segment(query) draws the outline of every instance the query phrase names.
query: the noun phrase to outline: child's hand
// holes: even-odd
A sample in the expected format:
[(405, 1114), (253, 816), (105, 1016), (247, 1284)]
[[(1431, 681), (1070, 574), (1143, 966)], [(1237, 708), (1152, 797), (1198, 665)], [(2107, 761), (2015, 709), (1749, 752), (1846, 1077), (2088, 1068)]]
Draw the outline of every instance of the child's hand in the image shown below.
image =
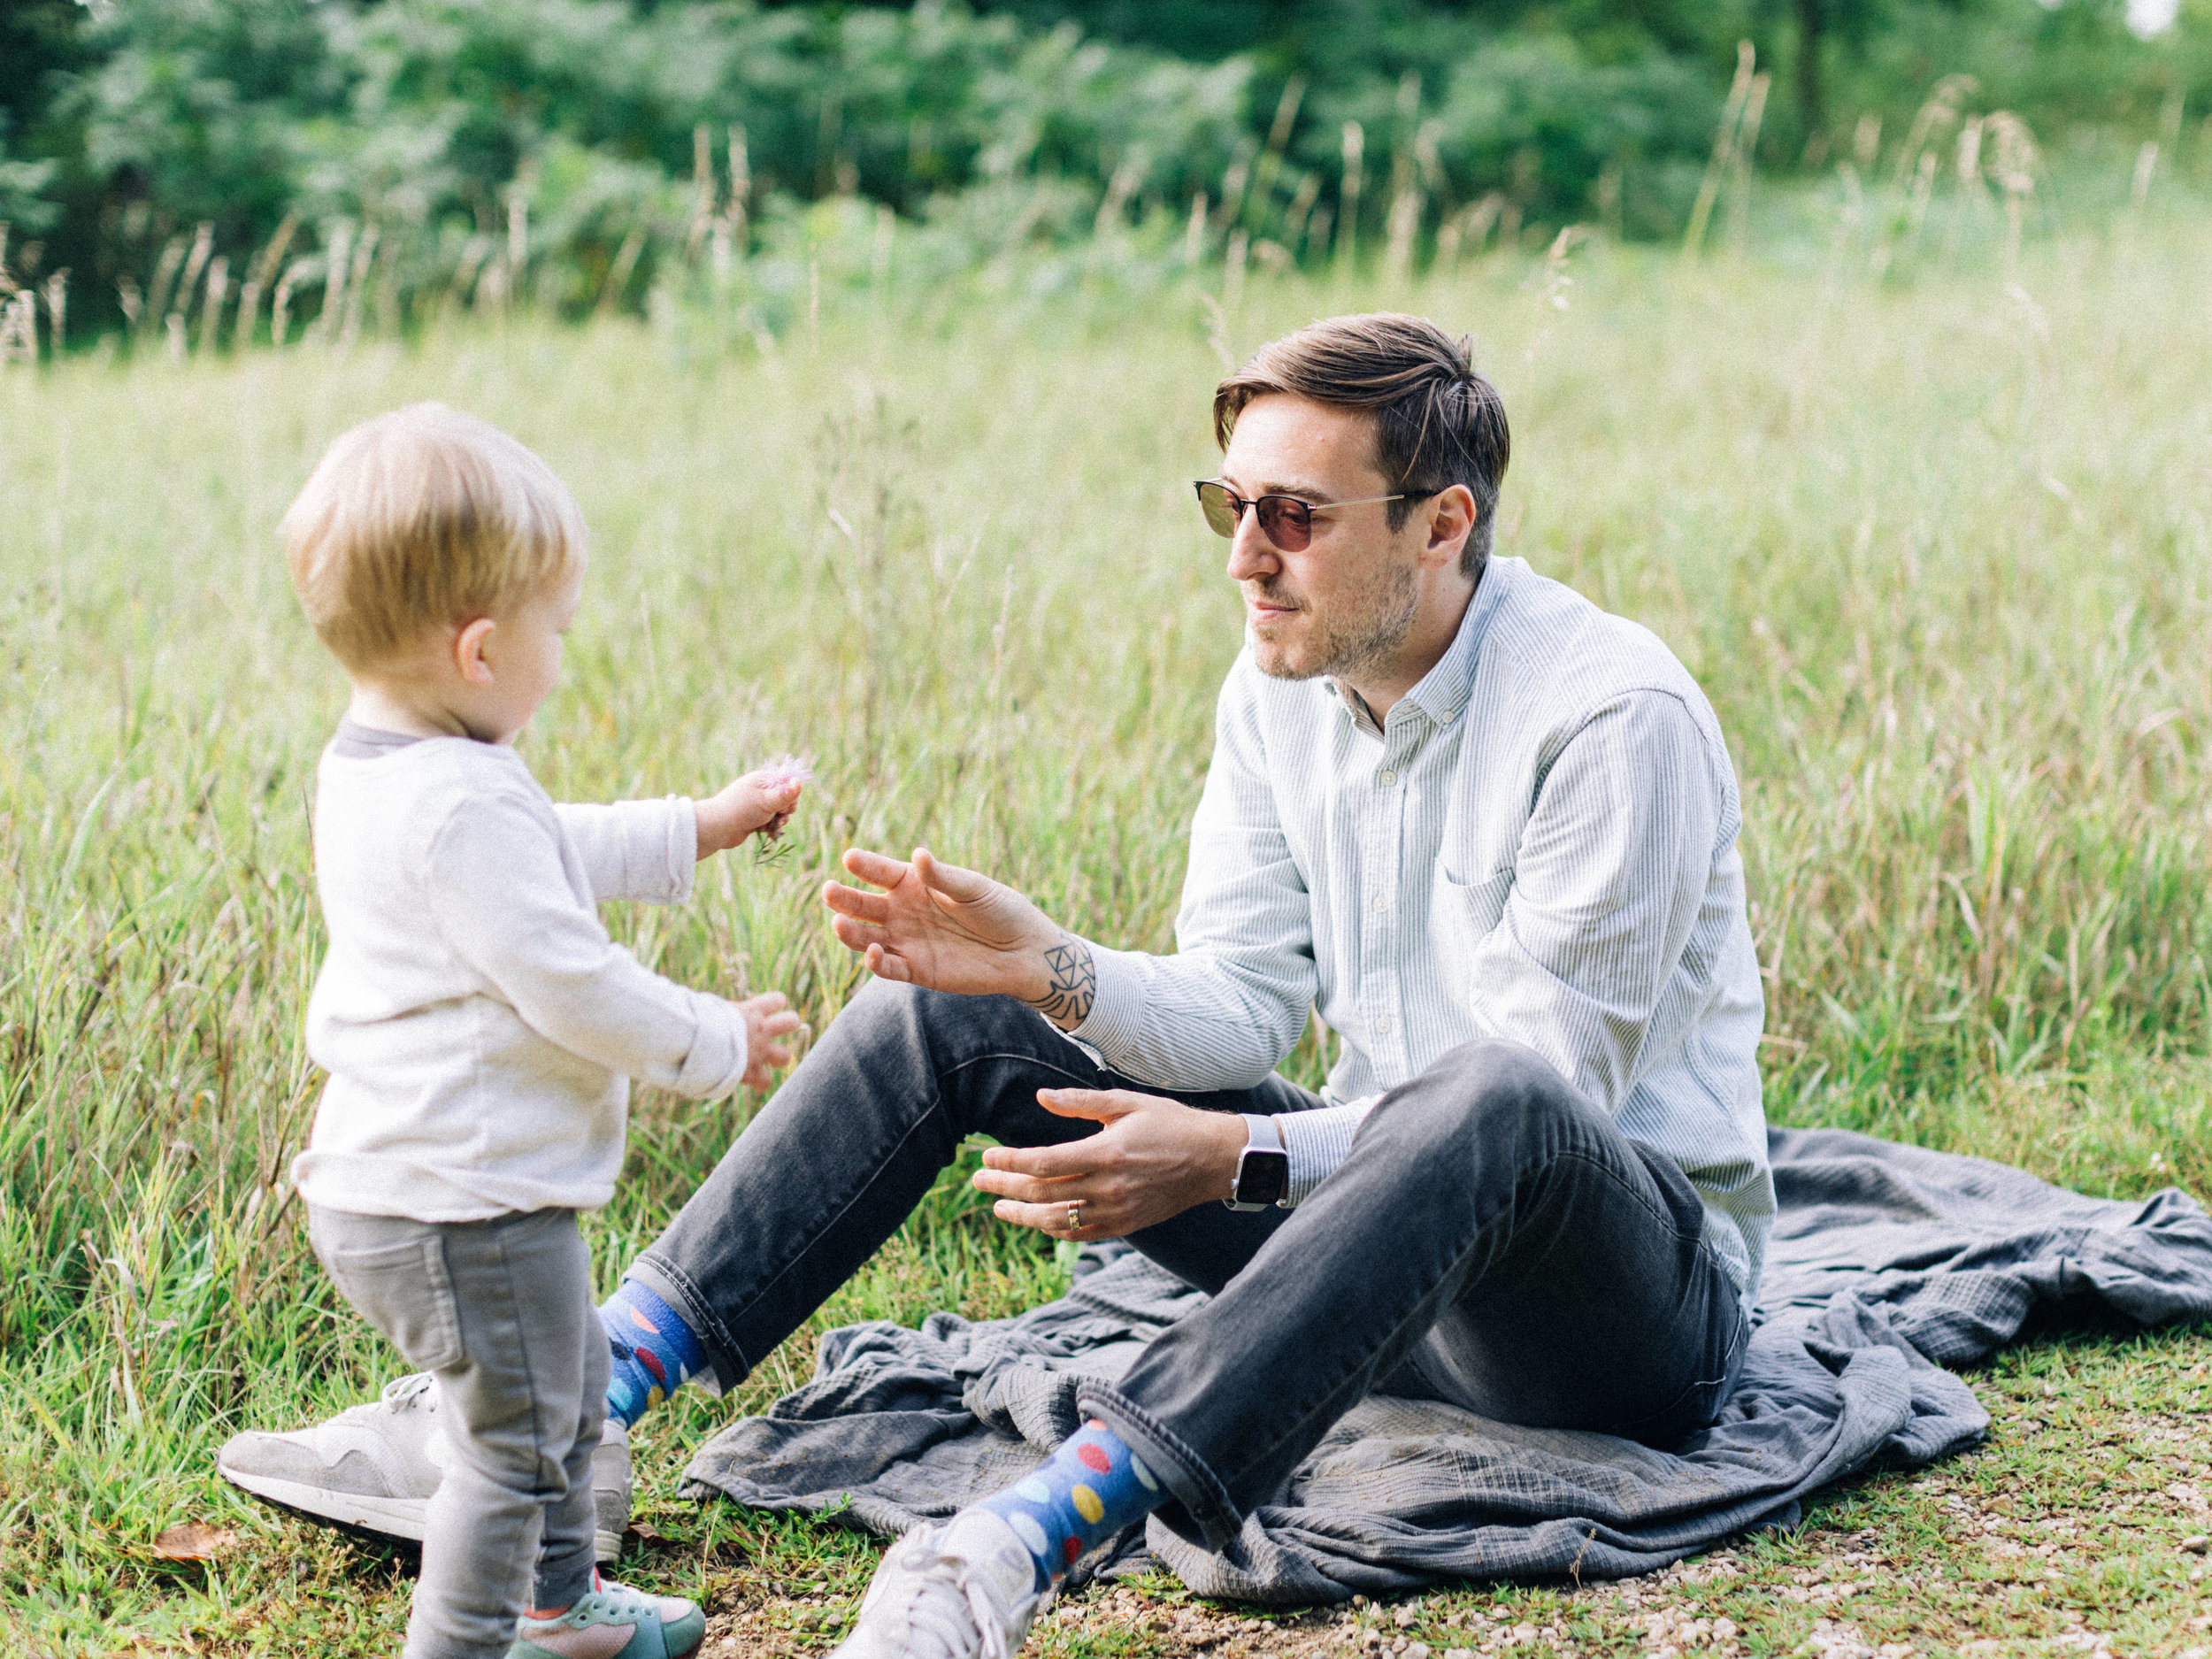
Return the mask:
[(737, 1004), (746, 1020), (749, 1064), (741, 1080), (745, 1086), (764, 1091), (772, 1086), (773, 1071), (787, 1067), (793, 1062), (789, 1046), (781, 1040), (802, 1029), (801, 1017), (790, 1010), (785, 995), (771, 992), (754, 996)]
[(695, 803), (698, 859), (736, 846), (756, 832), (771, 841), (780, 833), (813, 774), (805, 764), (787, 756), (736, 780), (713, 796)]

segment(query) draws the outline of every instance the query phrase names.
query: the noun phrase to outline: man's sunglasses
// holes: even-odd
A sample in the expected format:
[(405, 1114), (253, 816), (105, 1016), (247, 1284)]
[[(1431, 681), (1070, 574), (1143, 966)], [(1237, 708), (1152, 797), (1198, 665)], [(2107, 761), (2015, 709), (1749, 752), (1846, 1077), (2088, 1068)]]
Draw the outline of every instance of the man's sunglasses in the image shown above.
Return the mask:
[(1202, 480), (1193, 483), (1208, 526), (1220, 537), (1233, 538), (1246, 509), (1255, 510), (1262, 533), (1275, 548), (1285, 552), (1302, 551), (1310, 546), (1313, 514), (1348, 506), (1413, 498), (1403, 493), (1351, 501), (1310, 503), (1287, 495), (1270, 494), (1253, 499), (1241, 497), (1218, 481)]

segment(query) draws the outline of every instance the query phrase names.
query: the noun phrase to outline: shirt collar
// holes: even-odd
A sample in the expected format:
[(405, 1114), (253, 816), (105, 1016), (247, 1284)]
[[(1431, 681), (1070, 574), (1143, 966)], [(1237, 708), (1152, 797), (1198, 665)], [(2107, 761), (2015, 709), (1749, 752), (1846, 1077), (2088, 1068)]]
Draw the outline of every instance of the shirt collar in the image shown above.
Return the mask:
[[(1437, 730), (1448, 727), (1458, 718), (1469, 702), (1482, 641), (1507, 581), (1502, 560), (1488, 559), (1454, 639), (1444, 655), (1401, 701), (1417, 709)], [(1363, 725), (1373, 724), (1348, 686), (1331, 677), (1327, 684), (1348, 713)]]

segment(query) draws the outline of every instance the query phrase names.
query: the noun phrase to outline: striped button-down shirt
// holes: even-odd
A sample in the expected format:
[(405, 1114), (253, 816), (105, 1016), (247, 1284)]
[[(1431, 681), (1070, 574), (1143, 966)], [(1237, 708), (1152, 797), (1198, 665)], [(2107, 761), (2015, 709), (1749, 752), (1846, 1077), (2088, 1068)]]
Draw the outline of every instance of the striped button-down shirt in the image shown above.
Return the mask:
[(1356, 1125), (1376, 1098), (1471, 1039), (1503, 1038), (1532, 1047), (1637, 1141), (1675, 1161), (1705, 1201), (1709, 1238), (1747, 1298), (1754, 1293), (1774, 1204), (1755, 1055), (1763, 1017), (1761, 979), (1746, 918), (1737, 782), (1715, 712), (1686, 670), (1655, 636), (1509, 557), (1490, 560), (1452, 646), (1377, 727), (1361, 701), (1331, 681), (1270, 679), (1243, 653), (1221, 691), (1214, 754), (1195, 818), (1174, 956), (1095, 949), (1097, 1000), (1074, 1035), (1125, 1076), (1164, 1087), (1204, 1091), (1253, 1087), (1290, 1053), (1314, 1008), (1341, 1043), (1319, 1108), (1282, 1118), (1296, 1200), (1345, 1157)]

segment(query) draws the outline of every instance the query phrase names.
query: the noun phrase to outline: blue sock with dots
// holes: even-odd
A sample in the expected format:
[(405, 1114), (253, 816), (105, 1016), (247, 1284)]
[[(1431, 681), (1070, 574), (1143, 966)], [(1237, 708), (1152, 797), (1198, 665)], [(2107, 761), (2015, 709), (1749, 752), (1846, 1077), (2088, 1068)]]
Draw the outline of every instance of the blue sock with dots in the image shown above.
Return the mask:
[(612, 1365), (607, 1393), (608, 1414), (628, 1427), (705, 1366), (707, 1356), (703, 1343), (678, 1312), (637, 1280), (626, 1279), (598, 1311), (612, 1350)]
[(1063, 1577), (1083, 1554), (1159, 1507), (1170, 1495), (1143, 1463), (1104, 1423), (1093, 1417), (1031, 1474), (975, 1506), (1003, 1517), (1028, 1550), (1035, 1568), (1037, 1591)]

